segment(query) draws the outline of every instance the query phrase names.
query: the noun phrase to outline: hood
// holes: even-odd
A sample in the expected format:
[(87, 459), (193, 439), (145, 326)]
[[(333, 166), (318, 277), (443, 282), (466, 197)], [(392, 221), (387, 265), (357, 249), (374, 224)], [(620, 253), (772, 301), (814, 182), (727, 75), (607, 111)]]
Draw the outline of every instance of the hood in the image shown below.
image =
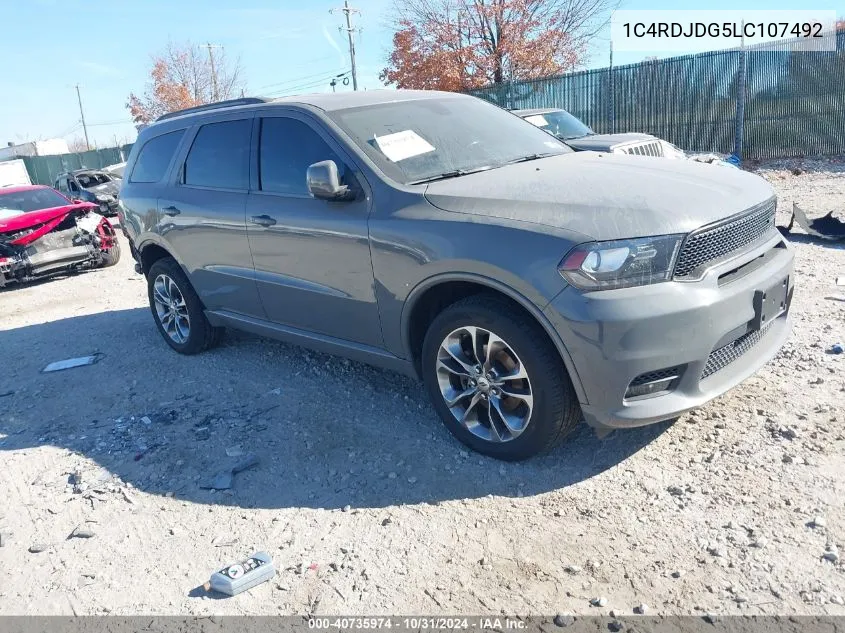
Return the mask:
[(82, 211), (97, 210), (98, 206), (93, 203), (85, 203), (73, 204), (23, 213), (0, 220), (0, 233), (7, 233), (16, 232), (30, 228), (36, 227), (49, 222), (58, 218), (62, 218), (69, 213), (73, 211)]
[(564, 140), (565, 143), (575, 149), (585, 151), (611, 151), (615, 146), (659, 140), (651, 135), (639, 133), (620, 133), (618, 134), (595, 134), (573, 139)]
[(741, 212), (774, 196), (773, 188), (762, 178), (740, 170), (715, 169), (711, 166), (690, 161), (670, 161), (660, 158), (578, 152), (538, 160), (526, 162), (429, 184), (425, 194), (431, 204), (446, 211), (528, 222), (580, 232), (598, 240), (605, 240), (689, 232), (702, 226)]

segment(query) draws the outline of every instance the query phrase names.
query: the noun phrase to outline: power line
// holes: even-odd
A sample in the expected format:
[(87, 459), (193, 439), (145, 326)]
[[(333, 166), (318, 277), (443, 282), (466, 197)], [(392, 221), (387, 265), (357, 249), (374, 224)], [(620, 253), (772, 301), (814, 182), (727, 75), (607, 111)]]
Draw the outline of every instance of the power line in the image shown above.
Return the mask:
[(331, 77), (335, 76), (335, 71), (323, 71), (323, 72), (311, 74), (264, 86), (258, 89), (260, 90), (264, 88), (277, 88), (284, 90), (284, 86), (294, 84), (319, 80), (328, 81)]
[(353, 82), (353, 90), (357, 91), (357, 78), (355, 52), (354, 39), (354, 34), (355, 28), (353, 28), (351, 14), (361, 14), (360, 10), (349, 6), (348, 0), (344, 0), (344, 6), (340, 8), (330, 10), (330, 13), (336, 10), (341, 11), (345, 14), (346, 23), (346, 27), (338, 27), (340, 31), (346, 31), (348, 36), (351, 67), (352, 78)]
[(329, 79), (338, 79), (350, 74), (351, 71), (345, 71), (345, 72), (334, 75), (333, 76), (291, 87), (269, 93), (265, 96), (281, 96), (300, 93), (303, 89), (314, 88), (326, 84)]
[[(334, 55), (330, 55), (319, 58), (310, 60), (297, 64), (297, 68), (301, 69), (306, 66), (318, 63), (319, 62), (323, 62), (330, 59), (334, 59)], [(287, 83), (287, 81), (296, 81), (293, 79), (291, 80), (286, 80), (282, 82), (277, 82), (261, 86), (258, 87), (258, 90), (274, 87), (282, 83)], [(310, 77), (312, 75), (306, 75), (306, 78)], [(320, 73), (312, 73), (315, 75)]]
[(133, 123), (132, 119), (122, 119), (118, 120), (108, 121), (102, 122), (88, 123), (88, 127), (101, 126), (109, 126), (116, 125)]

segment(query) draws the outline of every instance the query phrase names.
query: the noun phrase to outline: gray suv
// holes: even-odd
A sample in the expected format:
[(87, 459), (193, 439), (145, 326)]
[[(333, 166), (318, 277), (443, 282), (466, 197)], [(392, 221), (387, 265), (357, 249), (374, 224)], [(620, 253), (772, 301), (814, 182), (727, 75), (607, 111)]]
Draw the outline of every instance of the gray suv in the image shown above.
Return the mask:
[(243, 329), (421, 377), (439, 415), (455, 437), (479, 452), (506, 460), (523, 459), (551, 447), (584, 419), (597, 429), (631, 427), (674, 418), (739, 384), (774, 355), (788, 336), (793, 254), (774, 226), (776, 198), (766, 181), (739, 170), (720, 170), (690, 162), (575, 151), (518, 116), (471, 96), (425, 91), (366, 91), (268, 100), (248, 98), (167, 114), (141, 132), (131, 152), (122, 189), (120, 219), (147, 284), (152, 315), (165, 341), (179, 353), (195, 354), (216, 344), (224, 327)]

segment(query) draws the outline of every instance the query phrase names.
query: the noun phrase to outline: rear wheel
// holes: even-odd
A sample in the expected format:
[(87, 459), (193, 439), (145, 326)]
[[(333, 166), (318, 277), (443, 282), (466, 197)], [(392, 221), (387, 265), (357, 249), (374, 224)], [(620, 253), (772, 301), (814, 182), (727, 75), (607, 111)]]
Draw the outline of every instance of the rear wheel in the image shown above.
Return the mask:
[(568, 375), (559, 355), (537, 323), (510, 303), (495, 296), (477, 295), (452, 304), (436, 317), (429, 328), (423, 344), (422, 370), (425, 383), (433, 404), (450, 432), (464, 444), (485, 455), (509, 461), (521, 460), (551, 449), (573, 429), (581, 419), (580, 408)]
[(173, 258), (167, 257), (157, 260), (150, 268), (147, 277), (149, 302), (154, 319), (160, 332), (167, 343), (176, 351), (183, 354), (196, 354), (218, 344), (224, 328), (214, 327), (208, 322), (201, 302), (180, 265)]

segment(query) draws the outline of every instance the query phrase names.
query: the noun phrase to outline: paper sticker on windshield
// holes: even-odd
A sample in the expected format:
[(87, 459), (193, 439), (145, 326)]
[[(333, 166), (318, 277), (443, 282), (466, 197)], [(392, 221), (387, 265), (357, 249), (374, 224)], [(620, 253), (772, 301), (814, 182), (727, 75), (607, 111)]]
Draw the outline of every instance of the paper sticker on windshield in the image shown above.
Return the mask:
[(548, 125), (548, 121), (546, 119), (543, 115), (533, 115), (525, 118), (525, 120), (534, 125), (538, 127), (542, 127)]
[(392, 162), (396, 162), (433, 151), (436, 149), (415, 132), (411, 130), (399, 132), (379, 137), (375, 137), (375, 142), (382, 153)]

